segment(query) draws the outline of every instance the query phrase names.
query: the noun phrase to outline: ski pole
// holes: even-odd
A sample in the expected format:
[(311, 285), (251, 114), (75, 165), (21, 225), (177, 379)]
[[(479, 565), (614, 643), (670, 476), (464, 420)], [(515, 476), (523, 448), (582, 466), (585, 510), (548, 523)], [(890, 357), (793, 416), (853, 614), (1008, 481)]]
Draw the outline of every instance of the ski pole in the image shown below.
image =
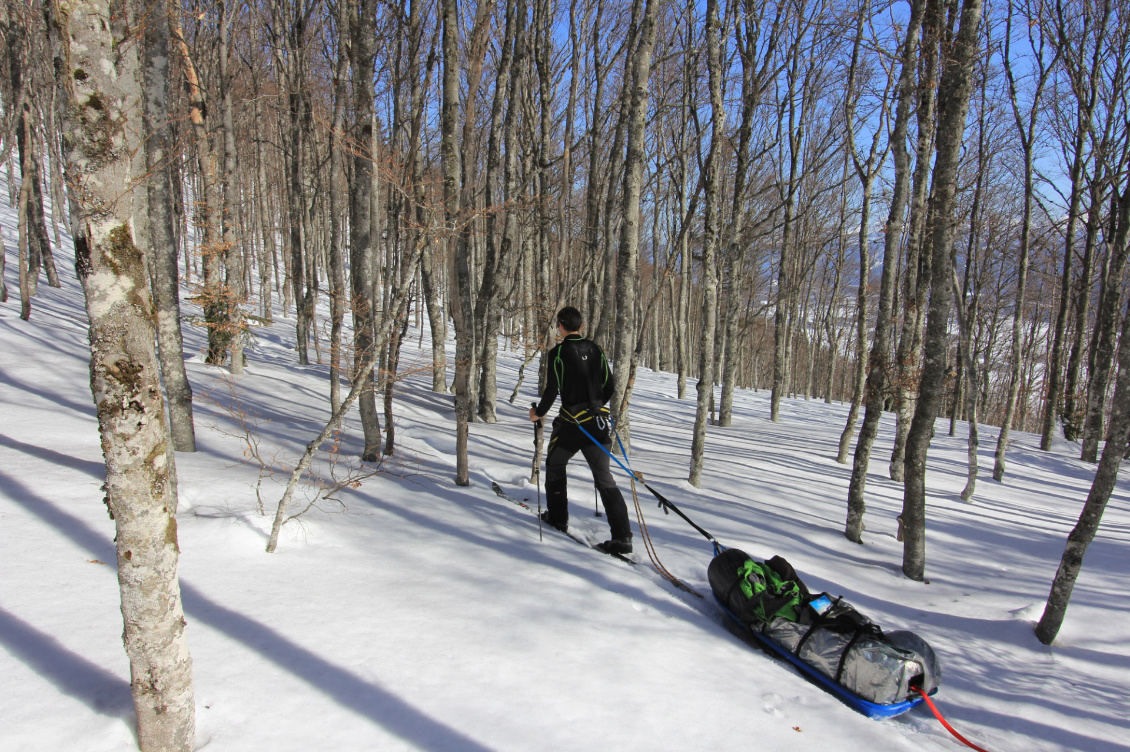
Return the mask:
[[(537, 487), (538, 500), (539, 542), (543, 541), (542, 532), (542, 510), (540, 480), (540, 450), (543, 425), (542, 420), (540, 419), (534, 422), (534, 445), (535, 449), (534, 458), (535, 465), (534, 469), (535, 483)], [(531, 409), (536, 409), (537, 402), (531, 404)]]

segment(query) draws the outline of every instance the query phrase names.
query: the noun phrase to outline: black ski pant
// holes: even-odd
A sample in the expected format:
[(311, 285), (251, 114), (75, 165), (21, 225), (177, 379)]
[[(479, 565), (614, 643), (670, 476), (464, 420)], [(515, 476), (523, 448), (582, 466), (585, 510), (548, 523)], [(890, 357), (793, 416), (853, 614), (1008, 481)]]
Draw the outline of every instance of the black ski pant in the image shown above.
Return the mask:
[[(610, 471), (610, 456), (575, 425), (558, 417), (554, 420), (553, 429), (546, 457), (546, 487), (547, 517), (551, 525), (566, 526), (569, 517), (566, 466), (571, 458), (580, 450), (588, 464), (607, 516), (613, 539), (627, 540), (632, 537), (631, 527), (625, 501)], [(611, 449), (611, 443), (604, 448)]]

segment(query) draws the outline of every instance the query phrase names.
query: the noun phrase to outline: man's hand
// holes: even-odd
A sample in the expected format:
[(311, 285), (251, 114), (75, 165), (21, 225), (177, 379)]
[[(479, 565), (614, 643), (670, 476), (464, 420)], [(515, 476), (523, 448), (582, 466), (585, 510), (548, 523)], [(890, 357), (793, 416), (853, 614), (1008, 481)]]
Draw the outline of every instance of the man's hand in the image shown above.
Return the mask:
[(541, 417), (537, 415), (536, 408), (531, 407), (529, 411), (529, 417), (530, 421), (535, 422), (540, 421)]

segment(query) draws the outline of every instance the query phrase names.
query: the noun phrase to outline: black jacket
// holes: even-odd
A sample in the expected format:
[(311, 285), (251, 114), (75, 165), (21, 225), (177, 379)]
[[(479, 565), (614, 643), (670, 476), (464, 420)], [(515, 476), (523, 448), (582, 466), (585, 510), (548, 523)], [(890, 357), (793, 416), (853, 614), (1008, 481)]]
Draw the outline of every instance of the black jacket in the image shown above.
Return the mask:
[(614, 387), (613, 375), (603, 352), (595, 343), (576, 334), (567, 337), (545, 355), (547, 371), (546, 388), (537, 407), (537, 416), (544, 416), (549, 410), (556, 398), (560, 394), (563, 406), (587, 405), (594, 402), (604, 405), (611, 399)]

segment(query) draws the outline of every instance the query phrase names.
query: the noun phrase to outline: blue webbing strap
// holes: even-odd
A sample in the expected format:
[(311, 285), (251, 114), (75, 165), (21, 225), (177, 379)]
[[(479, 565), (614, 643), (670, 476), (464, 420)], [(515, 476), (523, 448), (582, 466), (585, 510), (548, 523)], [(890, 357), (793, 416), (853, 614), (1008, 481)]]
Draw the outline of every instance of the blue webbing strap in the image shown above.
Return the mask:
[[(644, 481), (641, 475), (633, 471), (602, 444), (595, 439), (585, 428), (578, 423), (574, 423), (595, 445), (599, 447), (635, 480), (639, 480), (657, 499), (661, 508), (667, 513), (669, 509), (673, 511), (682, 518), (696, 530), (712, 543), (716, 555), (726, 549), (713, 536), (691, 520), (672, 502), (668, 500)], [(614, 434), (622, 454), (626, 458), (626, 452), (618, 434)]]

